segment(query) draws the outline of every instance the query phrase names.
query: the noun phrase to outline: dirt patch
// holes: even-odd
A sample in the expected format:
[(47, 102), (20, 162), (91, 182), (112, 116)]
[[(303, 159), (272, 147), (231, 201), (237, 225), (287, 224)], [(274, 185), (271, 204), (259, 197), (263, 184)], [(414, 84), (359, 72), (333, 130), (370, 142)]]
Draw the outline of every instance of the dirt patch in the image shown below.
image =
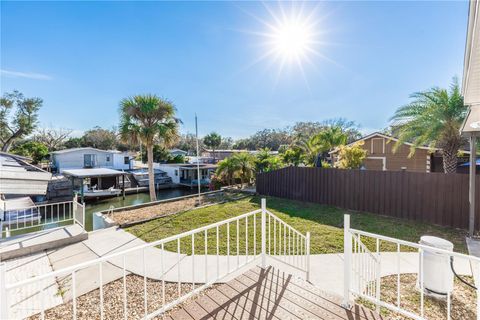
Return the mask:
[[(165, 202), (150, 206), (142, 207), (141, 208), (115, 212), (107, 215), (112, 220), (119, 225), (124, 225), (139, 221), (143, 221), (181, 212), (189, 210), (198, 207), (198, 196), (174, 201)], [(232, 201), (237, 200), (245, 196), (241, 193), (222, 192), (200, 196), (200, 206), (210, 205), (227, 201)]]
[[(451, 295), (451, 320), (476, 319), (476, 291), (455, 278), (453, 293)], [(403, 274), (400, 276), (401, 308), (415, 314), (420, 315), (420, 292), (416, 288), (416, 284), (417, 278), (416, 274)], [(440, 299), (424, 295), (424, 317), (427, 319), (446, 319), (447, 311), (447, 304), (446, 299)], [(381, 300), (391, 304), (396, 305), (397, 301), (397, 275), (383, 277), (381, 283)], [(387, 319), (398, 320), (411, 319), (398, 314), (385, 308), (381, 308), (381, 315)], [(375, 305), (358, 298), (358, 303), (375, 310)], [(468, 282), (473, 284), (473, 277), (462, 277)]]
[[(104, 319), (124, 319), (124, 287), (123, 278), (118, 280), (111, 282), (103, 286), (104, 303), (103, 305)], [(136, 319), (143, 318), (145, 314), (144, 287), (144, 278), (136, 275), (126, 275), (127, 301), (127, 319)], [(77, 298), (76, 301), (77, 319), (100, 319), (100, 290), (97, 289)], [(147, 279), (146, 289), (147, 295), (147, 313), (151, 313), (162, 307), (163, 299), (162, 281)], [(45, 311), (45, 319), (73, 319), (73, 303), (71, 301)], [(171, 302), (178, 298), (178, 283), (165, 282), (165, 304)], [(181, 295), (188, 293), (192, 288), (192, 283), (180, 283)], [(214, 285), (198, 294), (202, 295), (215, 288), (218, 285)], [(40, 313), (28, 318), (32, 320), (41, 319)], [(181, 307), (181, 304), (164, 314), (167, 315)], [(187, 303), (190, 300), (195, 299), (198, 295), (188, 300), (183, 303)], [(162, 319), (161, 315), (154, 319)]]

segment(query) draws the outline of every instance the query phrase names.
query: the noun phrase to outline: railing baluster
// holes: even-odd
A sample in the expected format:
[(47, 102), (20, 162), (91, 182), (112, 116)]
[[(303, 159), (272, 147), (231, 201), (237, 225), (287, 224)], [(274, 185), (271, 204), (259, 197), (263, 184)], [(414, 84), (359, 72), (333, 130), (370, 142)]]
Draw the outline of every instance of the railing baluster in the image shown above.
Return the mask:
[(254, 213), (253, 216), (253, 259), (257, 258), (256, 257), (256, 213)]
[(400, 283), (400, 244), (397, 244), (397, 307), (400, 308), (400, 303), (401, 295), (400, 290), (401, 292)]
[(227, 226), (227, 272), (230, 273), (230, 224), (228, 221)]
[(276, 248), (276, 244), (277, 246), (276, 241), (276, 219), (274, 219), (274, 233), (273, 231), (274, 235), (274, 254), (275, 256), (277, 251)]
[(195, 288), (195, 244), (194, 235), (196, 234), (192, 234), (191, 238), (192, 254), (192, 290), (196, 289)]
[(207, 265), (208, 261), (208, 255), (207, 257), (208, 251), (208, 237), (207, 228), (204, 233), (204, 244), (205, 262), (205, 283), (208, 283), (208, 269)]
[(237, 251), (237, 270), (239, 267), (239, 229), (240, 231), (239, 226), (239, 221), (237, 218), (236, 223), (236, 237), (237, 235), (236, 243), (237, 249), (236, 247)]
[(246, 259), (245, 264), (247, 264), (249, 259), (248, 252), (248, 217), (249, 216), (245, 217), (245, 244), (246, 246), (245, 251)]
[(126, 255), (123, 255), (123, 303), (124, 315), (124, 319), (127, 320), (128, 316), (127, 315), (127, 294), (126, 275)]
[(217, 264), (216, 269), (217, 267), (216, 274), (216, 280), (218, 280), (220, 276), (219, 265), (220, 267), (219, 258), (220, 260), (219, 255), (219, 226), (217, 226), (216, 229), (216, 255), (217, 255), (216, 259)]
[(143, 288), (144, 290), (144, 316), (146, 317), (148, 313), (148, 300), (147, 285), (146, 268), (145, 249), (144, 247), (142, 251), (143, 270), (144, 278), (143, 276), (144, 284)]
[(271, 255), (271, 216), (272, 215), (268, 214), (268, 254)]
[(104, 316), (104, 305), (103, 286), (103, 265), (101, 260), (99, 263), (99, 280), (100, 298), (100, 319), (103, 320)]
[(181, 290), (180, 273), (180, 238), (177, 238), (177, 275), (178, 279), (177, 280), (178, 298), (182, 297), (181, 296)]
[(420, 248), (420, 289), (421, 293), (420, 300), (420, 304), (421, 316), (423, 319), (424, 315), (424, 285), (423, 260), (423, 249)]
[(76, 298), (76, 280), (75, 269), (72, 273), (71, 278), (72, 276), (72, 293), (73, 315), (73, 319), (75, 320), (77, 319), (77, 315)]
[(284, 251), (284, 261), (287, 261), (287, 250), (286, 252), (287, 247), (286, 230), (286, 225), (283, 223), (282, 222), (283, 226), (284, 233), (283, 235)]
[(162, 275), (161, 279), (162, 283), (162, 307), (165, 307), (166, 302), (165, 293), (165, 265), (164, 260), (165, 262), (164, 255), (164, 243), (162, 243), (161, 246), (161, 271)]

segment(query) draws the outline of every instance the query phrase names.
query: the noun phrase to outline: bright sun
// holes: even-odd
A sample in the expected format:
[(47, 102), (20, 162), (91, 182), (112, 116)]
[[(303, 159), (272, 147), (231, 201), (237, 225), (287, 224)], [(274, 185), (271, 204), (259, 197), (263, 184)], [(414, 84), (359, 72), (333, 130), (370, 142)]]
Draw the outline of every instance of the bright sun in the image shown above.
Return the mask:
[(312, 47), (313, 41), (313, 34), (308, 25), (296, 20), (291, 19), (282, 22), (277, 26), (273, 27), (271, 38), (272, 40), (273, 48), (279, 56), (280, 55), (283, 59), (292, 60), (300, 60), (309, 52), (313, 51)]

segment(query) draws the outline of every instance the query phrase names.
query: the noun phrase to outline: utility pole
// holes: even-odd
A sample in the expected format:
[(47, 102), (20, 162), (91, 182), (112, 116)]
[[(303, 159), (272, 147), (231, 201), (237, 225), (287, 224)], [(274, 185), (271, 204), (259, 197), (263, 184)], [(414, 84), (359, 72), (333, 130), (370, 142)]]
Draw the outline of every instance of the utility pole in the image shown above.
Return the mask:
[(197, 175), (198, 193), (198, 200), (199, 206), (201, 202), (200, 198), (201, 190), (201, 183), (200, 179), (201, 179), (200, 173), (200, 169), (199, 156), (200, 158), (199, 151), (198, 133), (198, 129), (197, 116), (195, 112), (195, 125), (196, 137), (197, 163)]

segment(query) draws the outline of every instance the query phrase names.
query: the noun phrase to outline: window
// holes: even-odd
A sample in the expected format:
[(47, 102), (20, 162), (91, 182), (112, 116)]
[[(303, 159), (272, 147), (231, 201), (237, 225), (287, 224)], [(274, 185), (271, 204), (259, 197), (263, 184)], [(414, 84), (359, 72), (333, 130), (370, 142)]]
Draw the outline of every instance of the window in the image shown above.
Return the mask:
[(95, 167), (96, 163), (96, 155), (94, 154), (84, 154), (84, 167), (86, 168), (90, 168)]
[(178, 170), (175, 170), (175, 176), (178, 176)]
[(110, 162), (110, 155), (107, 155), (106, 158), (106, 162)]
[(124, 159), (124, 163), (125, 165), (129, 165), (130, 163), (130, 158), (127, 156), (125, 156)]

